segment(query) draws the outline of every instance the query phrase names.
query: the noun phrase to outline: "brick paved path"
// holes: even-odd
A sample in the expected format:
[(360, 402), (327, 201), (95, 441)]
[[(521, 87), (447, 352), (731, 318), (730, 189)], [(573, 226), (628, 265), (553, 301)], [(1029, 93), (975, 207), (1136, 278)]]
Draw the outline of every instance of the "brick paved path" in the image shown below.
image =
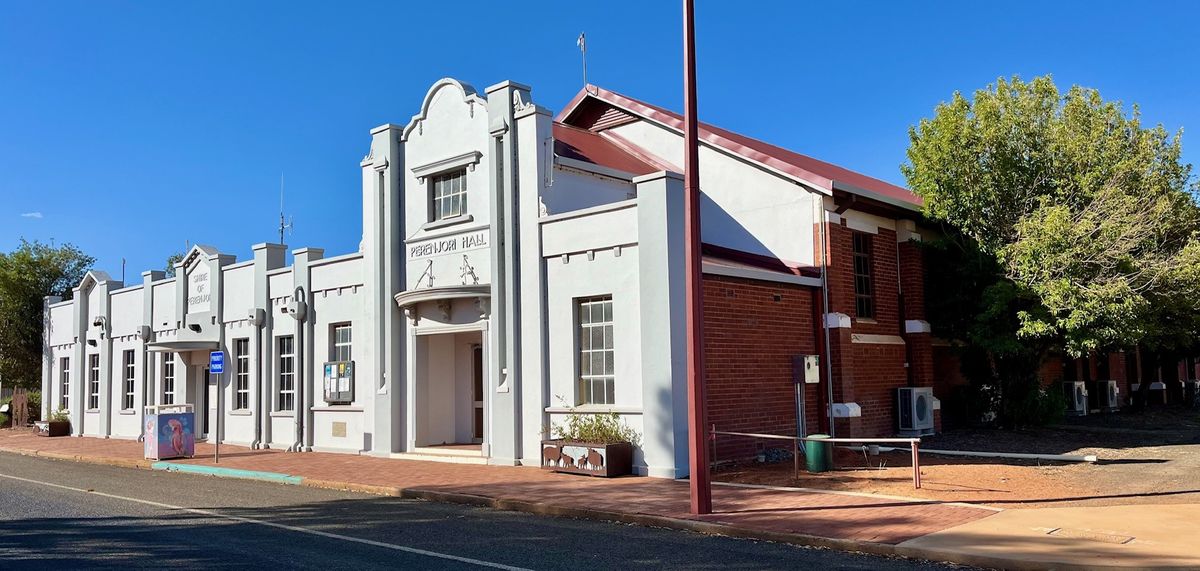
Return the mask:
[[(222, 447), (220, 467), (282, 473), (314, 480), (471, 495), (594, 510), (700, 520), (772, 532), (796, 533), (829, 538), (894, 544), (993, 515), (995, 511), (967, 506), (843, 495), (713, 486), (714, 515), (696, 517), (688, 514), (688, 486), (686, 482), (642, 477), (607, 479), (551, 473), (536, 468), (469, 465), (424, 461), (386, 459), (346, 454), (318, 453), (289, 453), (273, 450), (256, 450), (228, 445)], [(0, 450), (77, 456), (83, 460), (149, 467), (150, 461), (142, 461), (142, 447), (137, 441), (75, 437), (43, 438), (24, 431), (0, 430)], [(201, 443), (196, 445), (197, 458), (171, 462), (212, 465), (213, 446)]]

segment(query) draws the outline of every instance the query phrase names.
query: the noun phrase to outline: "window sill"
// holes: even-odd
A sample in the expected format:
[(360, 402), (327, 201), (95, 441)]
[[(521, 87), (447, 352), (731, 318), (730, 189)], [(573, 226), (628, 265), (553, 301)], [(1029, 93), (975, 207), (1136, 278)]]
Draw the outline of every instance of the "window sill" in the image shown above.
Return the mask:
[(314, 406), (311, 410), (315, 412), (363, 412), (364, 410), (362, 406), (346, 405), (328, 405), (324, 406)]
[(580, 405), (573, 408), (567, 407), (546, 407), (545, 412), (551, 414), (569, 414), (572, 412), (583, 414), (605, 414), (614, 412), (618, 414), (640, 415), (644, 413), (641, 408), (616, 405)]
[(90, 408), (92, 409), (87, 409), (86, 408), (85, 413), (92, 414), (97, 414), (100, 412), (98, 408)]
[(871, 318), (855, 318), (856, 323), (869, 324), (878, 324), (878, 320)]
[(248, 409), (235, 409), (228, 412), (232, 416), (252, 416), (253, 412)]
[(466, 214), (456, 216), (439, 220), (431, 221), (423, 225), (420, 229), (420, 231), (430, 231), (460, 224), (468, 223), (473, 221), (473, 215)]
[(118, 414), (123, 415), (132, 415), (136, 414), (136, 410), (132, 409), (124, 409), (120, 411), (119, 410)]
[(295, 416), (294, 411), (273, 411), (269, 413), (269, 417), (276, 418), (294, 418)]

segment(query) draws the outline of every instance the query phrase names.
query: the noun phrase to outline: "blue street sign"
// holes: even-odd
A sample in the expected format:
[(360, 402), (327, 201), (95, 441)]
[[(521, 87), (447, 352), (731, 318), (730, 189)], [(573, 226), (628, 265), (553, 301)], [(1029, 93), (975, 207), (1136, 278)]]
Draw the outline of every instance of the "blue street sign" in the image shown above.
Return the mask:
[(224, 351), (215, 351), (210, 353), (210, 363), (209, 367), (210, 373), (217, 374), (222, 374), (224, 366)]

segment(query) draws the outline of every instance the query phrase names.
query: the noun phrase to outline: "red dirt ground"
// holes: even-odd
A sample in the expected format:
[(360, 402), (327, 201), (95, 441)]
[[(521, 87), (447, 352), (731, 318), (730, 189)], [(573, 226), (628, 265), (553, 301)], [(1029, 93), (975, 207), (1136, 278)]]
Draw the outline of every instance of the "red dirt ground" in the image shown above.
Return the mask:
[(802, 468), (799, 479), (793, 476), (791, 460), (776, 464), (745, 463), (720, 467), (713, 475), (719, 481), (801, 487), (979, 503), (1007, 508), (1200, 502), (1200, 415), (1194, 411), (1165, 411), (1137, 414), (1125, 413), (1073, 420), (1051, 428), (1022, 431), (978, 430), (955, 430), (922, 440), (922, 448), (936, 449), (1085, 455), (1094, 454), (1101, 460), (1094, 464), (946, 457), (922, 454), (922, 490), (913, 489), (909, 450), (864, 457), (862, 453), (839, 448), (835, 457), (836, 471), (811, 475)]

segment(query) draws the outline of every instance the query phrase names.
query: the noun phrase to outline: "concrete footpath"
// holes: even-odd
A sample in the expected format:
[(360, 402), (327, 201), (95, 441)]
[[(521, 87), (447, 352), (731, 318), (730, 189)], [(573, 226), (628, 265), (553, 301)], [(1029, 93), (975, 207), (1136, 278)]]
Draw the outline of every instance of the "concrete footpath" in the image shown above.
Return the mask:
[(1020, 569), (1124, 567), (1129, 568), (1200, 568), (1200, 557), (1185, 538), (1200, 514), (1198, 505), (1162, 505), (1085, 508), (999, 509), (983, 506), (851, 493), (733, 485), (714, 485), (714, 514), (703, 516), (689, 515), (687, 482), (637, 477), (602, 479), (552, 473), (534, 468), (472, 465), (323, 453), (288, 453), (223, 445), (220, 465), (213, 464), (212, 446), (198, 443), (196, 458), (158, 462), (141, 459), (141, 443), (127, 440), (67, 437), (42, 438), (25, 431), (0, 430), (0, 451), (44, 457), (146, 469), (180, 471), (493, 507), (539, 514), (600, 519), (886, 555), (897, 555), (990, 567)]

